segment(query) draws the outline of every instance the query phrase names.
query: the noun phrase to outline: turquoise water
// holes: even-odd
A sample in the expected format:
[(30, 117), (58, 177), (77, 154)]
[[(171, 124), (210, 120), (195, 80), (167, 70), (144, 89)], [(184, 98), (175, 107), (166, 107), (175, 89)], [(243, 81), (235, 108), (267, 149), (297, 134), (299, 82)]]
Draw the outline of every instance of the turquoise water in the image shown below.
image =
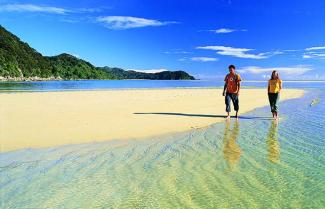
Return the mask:
[(224, 84), (221, 82), (208, 81), (194, 80), (195, 81), (189, 80), (84, 80), (82, 81), (52, 81), (30, 82), (0, 82), (0, 90), (4, 91), (5, 90), (17, 90), (40, 91), (58, 91), (75, 90), (114, 89), (142, 88), (166, 88), (189, 87), (212, 87), (221, 86)]
[[(0, 82), (0, 91), (14, 91), (18, 90), (33, 91), (57, 91), (74, 90), (117, 89), (140, 88), (188, 88), (207, 87), (205, 88), (214, 87), (223, 87), (224, 83), (223, 81), (205, 80), (85, 80), (81, 81), (49, 81), (27, 82)], [(325, 81), (321, 82), (284, 82), (284, 88), (295, 88), (299, 87), (308, 88), (316, 88), (322, 85), (324, 86)], [(246, 88), (249, 87), (262, 87), (266, 88), (267, 84), (266, 82), (255, 82), (243, 81), (242, 86)]]
[[(270, 117), (269, 107), (260, 108), (244, 115), (237, 122), (233, 119), (229, 122), (216, 123), (208, 127), (167, 137), (153, 138), (141, 141), (117, 141), (63, 146), (39, 149), (24, 149), (0, 154), (0, 191), (1, 208), (324, 208), (325, 202), (325, 94), (325, 85), (318, 84), (317, 88), (309, 89), (303, 98), (286, 101), (280, 104), (281, 118), (277, 125)], [(312, 100), (318, 101), (311, 106)]]

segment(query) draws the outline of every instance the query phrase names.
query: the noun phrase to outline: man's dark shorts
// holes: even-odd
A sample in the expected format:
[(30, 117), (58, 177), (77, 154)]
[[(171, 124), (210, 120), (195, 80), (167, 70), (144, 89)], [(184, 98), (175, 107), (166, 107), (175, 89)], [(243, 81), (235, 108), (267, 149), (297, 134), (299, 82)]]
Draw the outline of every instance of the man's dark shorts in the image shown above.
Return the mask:
[(226, 93), (225, 100), (226, 108), (226, 112), (231, 112), (231, 106), (230, 104), (232, 100), (234, 106), (234, 110), (237, 111), (239, 110), (239, 103), (238, 94), (234, 93)]

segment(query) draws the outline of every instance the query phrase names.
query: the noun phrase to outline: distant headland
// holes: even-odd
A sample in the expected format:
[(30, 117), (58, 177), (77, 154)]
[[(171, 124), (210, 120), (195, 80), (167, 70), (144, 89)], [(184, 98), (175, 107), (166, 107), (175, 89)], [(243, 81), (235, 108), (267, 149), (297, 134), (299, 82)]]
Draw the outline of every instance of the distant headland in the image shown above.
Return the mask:
[(128, 79), (139, 79), (162, 80), (195, 80), (195, 78), (184, 71), (165, 71), (154, 73), (147, 73), (130, 70), (124, 70), (120, 68), (102, 67), (97, 67), (86, 61), (69, 54), (65, 53), (55, 56), (44, 56), (31, 47), (26, 43), (22, 42), (18, 37), (8, 31), (0, 25), (0, 81), (34, 81), (59, 80), (109, 79), (115, 80)]

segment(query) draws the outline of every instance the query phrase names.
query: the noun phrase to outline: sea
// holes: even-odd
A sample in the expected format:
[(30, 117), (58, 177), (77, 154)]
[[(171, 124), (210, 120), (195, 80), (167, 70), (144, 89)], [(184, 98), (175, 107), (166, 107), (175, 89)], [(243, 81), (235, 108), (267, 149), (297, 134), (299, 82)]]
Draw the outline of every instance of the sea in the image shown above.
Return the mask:
[[(145, 208), (321, 208), (325, 206), (325, 82), (284, 81), (284, 88), (296, 88), (306, 90), (303, 97), (280, 102), (281, 119), (277, 122), (270, 118), (270, 107), (258, 108), (243, 115), (237, 120), (233, 118), (228, 121), (216, 123), (204, 128), (196, 129), (187, 132), (135, 141), (117, 141), (98, 142), (43, 148), (29, 148), (0, 153), (0, 208)], [(121, 81), (59, 81), (37, 82), (0, 82), (0, 93), (14, 93), (22, 91), (78, 91), (89, 90), (159, 88), (222, 88), (223, 83), (216, 81), (167, 81), (125, 80)], [(266, 88), (267, 82), (243, 82), (243, 88)]]
[[(56, 91), (91, 90), (124, 89), (168, 88), (223, 88), (224, 82), (219, 80), (151, 80), (76, 80), (72, 81), (38, 81), (32, 82), (28, 81), (22, 82), (0, 82), (0, 92), (13, 91)], [(284, 81), (284, 88), (313, 88), (324, 87), (325, 81)], [(255, 87), (263, 88), (267, 88), (267, 81), (243, 81), (241, 83), (242, 87), (247, 88), (257, 88)]]

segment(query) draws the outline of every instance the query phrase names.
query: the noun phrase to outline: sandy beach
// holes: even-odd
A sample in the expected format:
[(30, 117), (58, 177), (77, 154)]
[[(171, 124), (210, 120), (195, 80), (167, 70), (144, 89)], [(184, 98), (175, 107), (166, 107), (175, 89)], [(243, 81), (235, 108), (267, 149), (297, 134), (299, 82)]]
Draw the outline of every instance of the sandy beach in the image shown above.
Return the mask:
[[(45, 92), (0, 93), (1, 110), (0, 131), (1, 152), (30, 147), (34, 148), (99, 141), (112, 140), (141, 139), (199, 128), (225, 120), (225, 107), (221, 89), (141, 89), (137, 90), (121, 90), (87, 91)], [(240, 96), (240, 114), (268, 104), (266, 89), (242, 89)], [(304, 90), (285, 89), (281, 94), (281, 101), (303, 96)]]

